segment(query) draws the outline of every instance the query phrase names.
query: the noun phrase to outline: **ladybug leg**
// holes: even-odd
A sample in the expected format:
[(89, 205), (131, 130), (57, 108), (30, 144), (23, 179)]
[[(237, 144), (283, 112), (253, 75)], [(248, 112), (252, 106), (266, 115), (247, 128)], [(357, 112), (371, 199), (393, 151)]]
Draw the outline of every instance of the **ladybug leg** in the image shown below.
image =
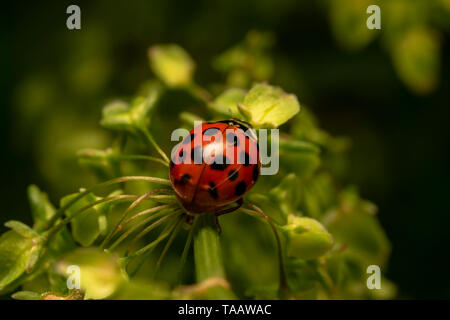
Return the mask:
[(232, 207), (223, 209), (215, 212), (215, 215), (216, 225), (218, 229), (220, 235), (222, 231), (222, 229), (219, 222), (218, 217), (225, 214), (233, 212), (239, 209), (243, 204), (243, 199), (241, 198), (236, 201), (236, 203), (237, 205)]
[(218, 231), (218, 234), (221, 235), (222, 231), (222, 229), (218, 219), (218, 215), (215, 215), (215, 219), (216, 227)]

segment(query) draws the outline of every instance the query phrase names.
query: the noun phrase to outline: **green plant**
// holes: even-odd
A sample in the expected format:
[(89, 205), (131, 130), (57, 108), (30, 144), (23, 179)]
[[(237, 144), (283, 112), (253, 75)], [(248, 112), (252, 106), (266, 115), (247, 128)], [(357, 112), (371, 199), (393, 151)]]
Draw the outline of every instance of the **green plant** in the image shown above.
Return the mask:
[[(383, 278), (383, 289), (373, 293), (365, 287), (366, 267), (373, 264), (385, 267), (390, 249), (389, 243), (375, 215), (376, 205), (360, 198), (354, 186), (340, 187), (336, 178), (342, 175), (346, 165), (344, 155), (349, 145), (346, 138), (333, 137), (319, 128), (316, 120), (307, 107), (300, 106), (295, 96), (286, 94), (282, 89), (261, 82), (271, 76), (273, 65), (267, 52), (272, 42), (270, 35), (252, 31), (241, 44), (221, 55), (213, 65), (227, 78), (225, 84), (203, 88), (194, 81), (195, 64), (188, 54), (177, 45), (154, 45), (148, 52), (151, 69), (157, 77), (145, 83), (131, 101), (114, 101), (105, 106), (100, 124), (115, 133), (111, 147), (104, 150), (84, 149), (78, 153), (79, 164), (93, 173), (101, 183), (62, 198), (57, 209), (49, 200), (46, 194), (33, 185), (29, 187), (28, 192), (34, 224), (30, 227), (17, 220), (5, 223), (11, 229), (0, 236), (0, 293), (13, 293), (16, 299), (159, 299), (182, 298), (192, 299), (275, 298), (391, 298), (395, 293), (395, 287)], [(213, 215), (204, 213), (190, 220), (173, 193), (167, 175), (169, 159), (163, 145), (168, 146), (169, 132), (180, 125), (191, 128), (193, 120), (232, 118), (247, 120), (256, 128), (281, 128), (279, 143), (280, 172), (275, 176), (263, 176), (245, 199), (250, 204), (224, 219), (224, 233), (219, 236)], [(67, 266), (77, 265), (81, 271), (81, 291), (67, 289)]]

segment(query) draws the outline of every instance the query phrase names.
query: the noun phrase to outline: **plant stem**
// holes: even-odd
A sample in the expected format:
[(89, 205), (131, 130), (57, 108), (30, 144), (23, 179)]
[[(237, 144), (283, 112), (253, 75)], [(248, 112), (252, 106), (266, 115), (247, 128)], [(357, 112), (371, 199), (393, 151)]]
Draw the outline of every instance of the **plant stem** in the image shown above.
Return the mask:
[(123, 176), (106, 181), (93, 186), (81, 192), (75, 197), (70, 201), (63, 206), (59, 208), (48, 222), (46, 226), (46, 229), (50, 228), (61, 215), (71, 206), (87, 194), (95, 190), (111, 185), (128, 181), (145, 181), (158, 183), (170, 186), (171, 185), (170, 180), (160, 178), (143, 176)]
[(145, 160), (157, 162), (164, 165), (164, 166), (168, 167), (168, 163), (162, 159), (150, 156), (142, 155), (119, 155), (117, 156), (112, 156), (111, 158), (114, 160)]
[(134, 199), (138, 196), (132, 195), (116, 195), (118, 196), (113, 196), (101, 199), (87, 205), (81, 208), (71, 215), (61, 220), (60, 220), (47, 231), (45, 236), (46, 240), (47, 240), (56, 233), (63, 227), (67, 224), (75, 217), (85, 211), (99, 204), (107, 202), (117, 201), (130, 199)]
[(115, 235), (118, 230), (119, 225), (120, 225), (127, 216), (129, 212), (131, 212), (134, 208), (151, 195), (159, 192), (160, 190), (156, 189), (158, 190), (152, 190), (142, 195), (135, 200), (124, 212), (119, 220), (116, 224), (114, 228), (111, 229), (111, 230), (105, 238), (101, 245), (102, 248), (104, 248), (110, 239)]
[(198, 222), (198, 218), (194, 217), (194, 220), (188, 234), (184, 248), (181, 256), (179, 269), (178, 274), (178, 283), (181, 283), (182, 277), (182, 273), (184, 266), (186, 262), (190, 247), (191, 247), (192, 240), (197, 222)]
[[(166, 208), (161, 208), (162, 206), (158, 207), (156, 207), (142, 211), (137, 214), (126, 221), (119, 226), (120, 229), (130, 221), (134, 220), (136, 216), (142, 216), (150, 213), (154, 213), (149, 217), (145, 219), (144, 219), (135, 225), (130, 228), (122, 234), (121, 234), (119, 238), (112, 243), (108, 248), (109, 249), (106, 250), (111, 251), (126, 238), (132, 233), (134, 232), (151, 221), (156, 219), (163, 215), (164, 215), (168, 214), (165, 209)], [(157, 214), (153, 212), (158, 211)]]
[[(198, 283), (213, 279), (220, 279), (226, 282), (225, 273), (223, 264), (221, 247), (215, 221), (215, 216), (212, 214), (203, 214), (198, 217), (198, 221), (194, 233), (194, 256), (196, 272), (196, 279)], [(222, 285), (215, 285), (207, 289), (207, 297), (210, 299), (235, 299), (236, 297), (232, 291)]]
[(153, 137), (150, 133), (145, 127), (142, 131), (144, 135), (148, 141), (157, 151), (161, 156), (162, 158), (166, 163), (167, 164), (170, 162), (169, 159), (165, 153), (159, 146), (156, 142)]

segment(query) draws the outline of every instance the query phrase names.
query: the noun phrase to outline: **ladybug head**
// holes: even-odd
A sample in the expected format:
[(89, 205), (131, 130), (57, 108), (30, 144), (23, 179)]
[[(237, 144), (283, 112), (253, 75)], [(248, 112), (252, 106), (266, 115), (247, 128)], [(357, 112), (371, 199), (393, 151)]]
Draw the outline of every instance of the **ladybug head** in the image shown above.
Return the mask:
[(257, 137), (255, 130), (251, 124), (245, 121), (240, 119), (232, 118), (232, 119), (216, 121), (210, 122), (213, 123), (218, 123), (216, 122), (228, 124), (239, 128), (243, 130), (244, 132), (248, 132), (254, 139), (256, 141), (258, 140)]

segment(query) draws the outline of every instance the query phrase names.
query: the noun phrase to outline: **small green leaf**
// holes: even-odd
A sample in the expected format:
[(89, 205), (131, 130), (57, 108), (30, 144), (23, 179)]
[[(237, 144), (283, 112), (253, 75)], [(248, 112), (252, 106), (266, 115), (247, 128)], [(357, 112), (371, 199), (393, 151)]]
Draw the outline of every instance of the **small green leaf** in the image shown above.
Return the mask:
[(366, 12), (366, 9), (373, 3), (369, 0), (348, 0), (343, 2), (335, 1), (330, 1), (330, 11), (331, 29), (334, 34), (337, 41), (344, 49), (351, 50), (358, 50), (363, 48), (370, 43), (379, 32), (376, 30), (367, 29), (366, 21), (369, 16)]
[(255, 30), (248, 32), (244, 40), (240, 43), (227, 50), (214, 60), (213, 65), (217, 70), (227, 75), (227, 84), (230, 86), (246, 88), (252, 81), (266, 81), (272, 76), (274, 68), (273, 63), (268, 51), (274, 45), (274, 37), (272, 33), (268, 32), (262, 32)]
[(71, 232), (65, 226), (51, 238), (48, 244), (48, 249), (50, 253), (51, 251), (52, 256), (58, 257), (65, 253), (74, 249), (77, 245), (74, 240)]
[[(76, 216), (71, 220), (72, 232), (74, 239), (82, 245), (85, 246), (91, 246), (100, 234), (99, 218), (101, 214), (95, 206), (84, 211)], [(65, 211), (66, 216), (70, 216), (82, 208), (100, 199), (93, 194), (89, 193), (78, 201), (68, 209)], [(69, 195), (61, 199), (61, 206), (63, 206), (77, 196), (79, 193)]]
[(48, 199), (48, 195), (43, 192), (41, 192), (39, 188), (35, 185), (30, 185), (27, 190), (28, 196), (29, 201), (34, 222), (34, 229), (40, 232), (55, 213), (55, 209)]
[(192, 81), (193, 74), (195, 67), (195, 63), (186, 51), (176, 44), (168, 44), (164, 45), (158, 45), (150, 47), (148, 54), (151, 68), (158, 78), (160, 78), (168, 87), (177, 87), (189, 85)]
[(345, 252), (348, 257), (362, 265), (376, 264), (381, 266), (385, 264), (389, 256), (391, 247), (388, 239), (376, 216), (376, 206), (369, 202), (362, 200), (354, 189), (348, 188), (341, 192), (339, 206), (333, 210), (329, 211), (323, 220), (327, 228), (333, 235), (337, 243), (345, 244), (347, 248)]
[(43, 243), (44, 242), (40, 241), (34, 245), (31, 250), (30, 253), (29, 259), (27, 261), (26, 268), (26, 272), (30, 274), (34, 267), (37, 263), (41, 255), (44, 248), (43, 247)]
[(283, 222), (286, 223), (288, 216), (296, 211), (301, 198), (300, 183), (298, 179), (295, 174), (291, 173), (284, 177), (278, 186), (274, 188), (269, 192), (271, 196), (276, 199), (283, 214)]
[(24, 237), (12, 229), (2, 234), (0, 238), (0, 291), (9, 284), (21, 276), (25, 271), (31, 254), (31, 250), (33, 246), (33, 239)]
[(412, 90), (420, 94), (427, 94), (431, 92), (437, 87), (440, 68), (440, 47), (438, 35), (430, 30), (422, 28), (413, 28), (401, 36), (393, 45), (392, 56), (395, 68), (400, 77), (407, 86)]
[(179, 117), (182, 122), (185, 123), (188, 128), (191, 128), (193, 125), (195, 121), (203, 121), (205, 120), (201, 117), (199, 115), (188, 112), (183, 112), (179, 114)]
[(129, 104), (122, 101), (115, 101), (110, 103), (103, 108), (101, 123), (102, 126), (112, 130), (116, 130), (125, 131), (136, 135), (142, 130), (146, 128), (150, 121), (152, 111), (156, 105), (160, 95), (160, 87), (156, 85), (148, 90), (148, 96), (138, 96)]
[(91, 149), (83, 149), (77, 152), (78, 163), (82, 166), (90, 169), (94, 172), (101, 178), (106, 180), (111, 178), (118, 171), (117, 162), (112, 161), (112, 157), (115, 155), (115, 151), (111, 148), (105, 150)]
[(56, 265), (57, 270), (61, 275), (68, 276), (66, 272), (68, 266), (75, 265), (80, 268), (80, 276), (81, 287), (85, 292), (85, 299), (103, 299), (108, 297), (115, 293), (124, 282), (125, 280), (121, 274), (116, 256), (107, 253), (97, 248), (79, 248), (64, 256)]
[(126, 102), (117, 100), (109, 103), (103, 108), (102, 117), (100, 124), (105, 127), (111, 129), (117, 130), (132, 131), (132, 122), (129, 113), (129, 106)]
[(213, 102), (208, 105), (215, 111), (221, 114), (233, 117), (239, 116), (238, 104), (243, 102), (246, 94), (245, 90), (237, 88), (230, 88), (225, 91), (218, 96)]
[(314, 172), (318, 169), (321, 163), (321, 159), (319, 155), (315, 153), (294, 152), (290, 152), (285, 150), (280, 150), (280, 168), (289, 172), (294, 172), (300, 179), (311, 177)]
[(289, 256), (302, 259), (315, 259), (323, 255), (329, 251), (333, 244), (333, 239), (330, 233), (326, 230), (324, 226), (314, 219), (305, 217), (298, 217), (293, 215), (289, 215), (288, 224), (282, 227), (282, 229), (285, 233), (288, 239), (287, 252)]
[(5, 223), (6, 227), (10, 228), (26, 238), (32, 238), (38, 236), (38, 233), (35, 231), (30, 227), (19, 221), (13, 220), (11, 220)]
[(12, 296), (12, 298), (19, 300), (41, 300), (41, 294), (36, 292), (28, 291), (21, 291), (14, 293)]
[(318, 299), (321, 291), (323, 291), (319, 273), (315, 264), (313, 260), (307, 261), (298, 258), (288, 257), (286, 265), (286, 269), (289, 281), (289, 285), (296, 299), (305, 299), (309, 300), (314, 299)]
[(279, 146), (283, 151), (292, 152), (307, 153), (311, 153), (318, 154), (320, 151), (319, 147), (312, 143), (307, 141), (303, 141), (299, 140), (289, 139), (285, 137), (280, 137), (279, 142)]
[(257, 128), (265, 126), (267, 127), (276, 128), (287, 121), (300, 111), (300, 106), (296, 97), (291, 94), (287, 94), (279, 88), (270, 86), (266, 84), (256, 84), (249, 92), (246, 96), (239, 110), (249, 117), (249, 121)]

